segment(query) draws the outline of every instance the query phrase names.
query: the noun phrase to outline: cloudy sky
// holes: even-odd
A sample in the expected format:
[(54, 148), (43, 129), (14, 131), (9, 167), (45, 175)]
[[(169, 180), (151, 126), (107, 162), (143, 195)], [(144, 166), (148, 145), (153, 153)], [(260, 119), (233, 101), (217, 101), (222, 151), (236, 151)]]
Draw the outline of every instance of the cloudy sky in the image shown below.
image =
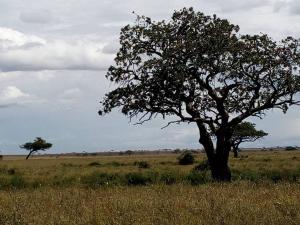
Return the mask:
[[(174, 0), (170, 1), (152, 0), (50, 0), (0, 0), (0, 150), (5, 154), (23, 153), (18, 146), (39, 136), (53, 143), (52, 153), (62, 152), (143, 149), (199, 147), (197, 129), (192, 125), (175, 125), (162, 130), (160, 129), (167, 121), (155, 120), (141, 126), (134, 126), (117, 111), (105, 117), (98, 117), (99, 102), (105, 93), (112, 88), (104, 76), (109, 65), (113, 63), (114, 55), (118, 49), (118, 37), (121, 26), (134, 22), (135, 17), (131, 12), (148, 16), (156, 20), (168, 19), (174, 10), (191, 6), (207, 14), (215, 14), (241, 26), (241, 33), (267, 33), (277, 40), (289, 36), (300, 37), (300, 0), (217, 0), (213, 1), (201, 0)], [(285, 115), (276, 111), (268, 113), (264, 120), (254, 120), (258, 128), (263, 129), (270, 134), (267, 138), (250, 146), (300, 145), (300, 108), (294, 108)]]

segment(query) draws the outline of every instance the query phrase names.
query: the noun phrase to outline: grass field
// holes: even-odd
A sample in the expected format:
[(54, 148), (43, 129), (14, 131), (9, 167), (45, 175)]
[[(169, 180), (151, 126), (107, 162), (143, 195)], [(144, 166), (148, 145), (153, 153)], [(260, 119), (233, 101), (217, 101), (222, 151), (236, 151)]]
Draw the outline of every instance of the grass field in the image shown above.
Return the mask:
[[(239, 224), (247, 224), (251, 225), (260, 224), (300, 224), (300, 151), (283, 151), (249, 152), (244, 151), (238, 159), (231, 158), (230, 163), (233, 175), (233, 182), (225, 184), (215, 183), (210, 180), (209, 171), (192, 171), (195, 165), (183, 166), (177, 164), (178, 153), (120, 156), (81, 157), (36, 157), (26, 161), (20, 157), (5, 157), (0, 163), (0, 224), (32, 224), (36, 225), (51, 224), (91, 224), (159, 224), (226, 224), (230, 225)], [(205, 155), (200, 153), (195, 155), (198, 163), (205, 161)], [(151, 166), (148, 168), (139, 168), (140, 161), (145, 161)]]

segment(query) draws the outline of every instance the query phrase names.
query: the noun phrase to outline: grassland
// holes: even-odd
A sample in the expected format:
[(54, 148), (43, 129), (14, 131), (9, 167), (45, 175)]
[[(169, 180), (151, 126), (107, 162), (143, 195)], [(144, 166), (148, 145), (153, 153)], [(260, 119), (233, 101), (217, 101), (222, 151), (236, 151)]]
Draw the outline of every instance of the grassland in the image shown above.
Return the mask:
[[(178, 224), (182, 225), (197, 224), (225, 224), (232, 225), (247, 224), (251, 225), (262, 224), (300, 224), (300, 151), (273, 151), (271, 152), (243, 152), (240, 158), (230, 160), (234, 181), (227, 184), (213, 183), (209, 177), (209, 171), (193, 172), (194, 165), (188, 166), (179, 166), (177, 160), (178, 154), (162, 154), (119, 156), (81, 157), (64, 157), (60, 158), (50, 157), (34, 158), (26, 161), (19, 157), (12, 157), (4, 158), (0, 163), (0, 224), (32, 224), (36, 225), (61, 224), (87, 225), (98, 224), (130, 224), (149, 225)], [(151, 168), (139, 168), (139, 161), (146, 161)], [(196, 154), (198, 163), (205, 160), (204, 154)]]

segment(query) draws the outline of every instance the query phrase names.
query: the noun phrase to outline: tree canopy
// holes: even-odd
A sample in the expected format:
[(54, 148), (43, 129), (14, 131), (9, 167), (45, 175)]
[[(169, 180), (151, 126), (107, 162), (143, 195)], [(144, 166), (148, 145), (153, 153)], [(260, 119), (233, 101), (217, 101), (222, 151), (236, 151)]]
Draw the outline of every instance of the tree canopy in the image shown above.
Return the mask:
[(42, 150), (43, 151), (52, 147), (52, 145), (51, 143), (47, 143), (45, 140), (40, 137), (38, 137), (32, 142), (27, 142), (19, 147), (25, 149), (29, 151), (29, 153), (26, 158), (27, 159), (29, 158), (32, 153)]
[(256, 130), (255, 125), (254, 123), (246, 122), (242, 122), (235, 127), (233, 133), (231, 140), (232, 146), (232, 148), (234, 152), (234, 156), (237, 157), (238, 153), (238, 149), (240, 144), (246, 142), (253, 142), (268, 135), (268, 133), (267, 133), (262, 130)]
[[(121, 30), (120, 39), (121, 47), (115, 59), (115, 64), (110, 67), (106, 76), (109, 80), (117, 85), (115, 89), (106, 94), (99, 114), (109, 113), (113, 108), (118, 108), (131, 119), (137, 117), (140, 124), (160, 114), (163, 118), (170, 116), (179, 118), (175, 122), (193, 122), (197, 124), (200, 134), (200, 142), (204, 147), (208, 157), (213, 178), (217, 180), (230, 180), (231, 174), (228, 165), (228, 158), (234, 128), (245, 119), (251, 116), (257, 116), (261, 118), (268, 109), (279, 108), (285, 113), (291, 105), (300, 104), (296, 94), (300, 91), (300, 63), (299, 40), (289, 36), (278, 43), (266, 34), (250, 35), (239, 34), (239, 26), (232, 24), (227, 20), (219, 18), (215, 15), (207, 16), (200, 12), (196, 12), (191, 8), (184, 8), (175, 12), (170, 20), (154, 21), (144, 16), (138, 16), (135, 24), (126, 26)], [(216, 136), (216, 147), (213, 143), (212, 135)]]

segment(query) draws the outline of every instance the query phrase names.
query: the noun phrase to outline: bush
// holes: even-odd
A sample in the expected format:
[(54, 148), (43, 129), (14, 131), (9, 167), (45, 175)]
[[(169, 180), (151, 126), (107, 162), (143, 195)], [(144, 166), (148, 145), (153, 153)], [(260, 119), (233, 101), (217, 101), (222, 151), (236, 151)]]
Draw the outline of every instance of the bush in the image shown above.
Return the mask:
[(287, 151), (290, 151), (297, 150), (297, 148), (292, 146), (289, 146), (285, 147), (286, 152)]
[(129, 173), (125, 175), (125, 179), (126, 179), (128, 185), (145, 185), (151, 183), (151, 181), (150, 177), (145, 175), (146, 174), (138, 173)]
[(206, 160), (201, 162), (196, 166), (195, 166), (193, 170), (196, 171), (206, 171), (210, 169), (209, 163), (208, 160)]
[(181, 150), (180, 149), (176, 149), (172, 152), (176, 154), (182, 153), (181, 152)]
[(89, 166), (100, 166), (102, 165), (98, 162), (93, 162), (89, 163)]
[(270, 158), (262, 158), (261, 161), (265, 162), (269, 162), (273, 160)]
[(130, 150), (128, 150), (124, 152), (124, 154), (129, 155), (133, 155), (134, 153), (134, 151)]
[(162, 161), (158, 163), (161, 165), (172, 165), (177, 164), (171, 161)]
[(0, 160), (3, 160), (3, 155), (0, 155)]
[(171, 185), (176, 183), (177, 181), (178, 183), (179, 178), (178, 174), (172, 171), (165, 171), (167, 172), (163, 172), (160, 177), (160, 182), (161, 182), (167, 185)]
[(107, 163), (107, 165), (115, 167), (123, 166), (127, 165), (126, 164), (115, 161), (111, 161), (113, 162)]
[(178, 161), (180, 165), (192, 165), (194, 163), (195, 159), (194, 155), (191, 152), (187, 151), (185, 152), (184, 152), (178, 157)]
[(139, 168), (150, 168), (151, 167), (149, 163), (145, 161), (135, 161), (134, 164), (136, 166)]
[(206, 183), (210, 180), (209, 179), (206, 174), (207, 173), (201, 173), (194, 171), (193, 171), (188, 174), (187, 174), (185, 178), (187, 182), (193, 185), (197, 185)]
[(80, 167), (83, 165), (79, 164), (65, 163), (61, 163), (61, 166), (64, 167)]
[(14, 175), (16, 173), (15, 169), (11, 168), (7, 170), (7, 173), (10, 175)]

